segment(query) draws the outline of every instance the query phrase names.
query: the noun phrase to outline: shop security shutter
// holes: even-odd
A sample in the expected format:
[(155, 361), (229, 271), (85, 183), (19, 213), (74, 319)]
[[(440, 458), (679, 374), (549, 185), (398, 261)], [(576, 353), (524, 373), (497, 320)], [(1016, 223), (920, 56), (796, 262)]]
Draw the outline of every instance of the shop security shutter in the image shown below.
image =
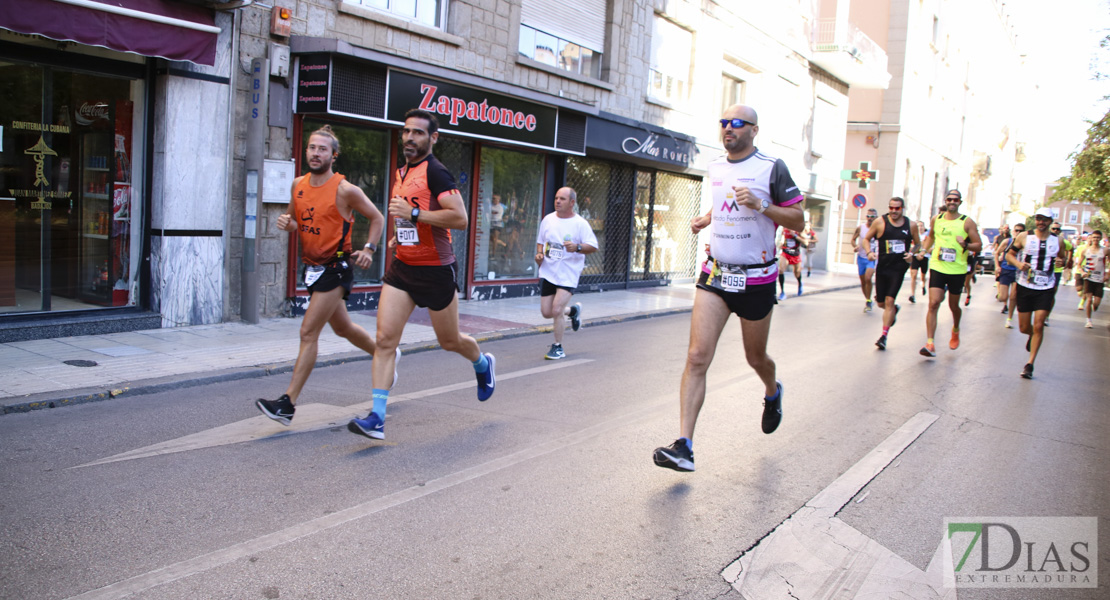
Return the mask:
[(596, 52), (604, 53), (606, 9), (606, 0), (522, 0), (521, 23)]
[(381, 119), (385, 114), (386, 70), (384, 66), (374, 65), (358, 62), (336, 59), (333, 64), (332, 85), (329, 107), (330, 111)]

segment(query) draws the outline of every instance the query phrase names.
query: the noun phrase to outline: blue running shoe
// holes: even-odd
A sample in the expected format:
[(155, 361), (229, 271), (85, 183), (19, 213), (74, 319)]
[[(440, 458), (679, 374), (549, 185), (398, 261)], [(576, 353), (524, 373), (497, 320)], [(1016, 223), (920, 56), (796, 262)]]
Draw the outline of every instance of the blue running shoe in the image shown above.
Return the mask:
[(354, 433), (378, 440), (384, 439), (384, 421), (375, 413), (371, 411), (365, 419), (352, 419), (348, 424), (348, 430)]
[(778, 297), (779, 300), (785, 300), (786, 296), (785, 292), (783, 291), (782, 293), (781, 291)]
[(484, 372), (476, 373), (477, 383), (477, 391), (479, 401), (486, 401), (491, 397), (495, 390), (495, 359), (493, 355), (489, 353), (483, 353), (488, 361), (488, 369)]

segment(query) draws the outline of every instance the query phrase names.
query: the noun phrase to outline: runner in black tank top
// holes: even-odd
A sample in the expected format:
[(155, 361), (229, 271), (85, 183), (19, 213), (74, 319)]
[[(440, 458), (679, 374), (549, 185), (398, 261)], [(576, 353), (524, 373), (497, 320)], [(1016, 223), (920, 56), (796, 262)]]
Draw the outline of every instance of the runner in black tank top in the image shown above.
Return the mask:
[(889, 201), (889, 213), (873, 223), (864, 237), (866, 243), (875, 238), (878, 242), (877, 264), (875, 275), (875, 299), (878, 306), (884, 310), (882, 335), (875, 344), (881, 350), (885, 350), (889, 329), (894, 325), (900, 308), (895, 302), (910, 264), (912, 253), (916, 252), (920, 245), (916, 224), (903, 217), (904, 201), (897, 196)]

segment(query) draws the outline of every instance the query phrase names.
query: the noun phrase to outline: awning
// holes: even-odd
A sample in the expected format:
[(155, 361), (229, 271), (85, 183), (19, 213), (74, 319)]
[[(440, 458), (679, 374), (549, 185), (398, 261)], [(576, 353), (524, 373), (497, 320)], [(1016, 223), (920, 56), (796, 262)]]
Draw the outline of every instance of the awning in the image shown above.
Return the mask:
[(70, 41), (153, 57), (193, 62), (202, 65), (214, 65), (219, 28), (214, 25), (214, 12), (209, 8), (164, 0), (0, 0), (0, 28), (26, 34), (35, 34), (59, 41)]

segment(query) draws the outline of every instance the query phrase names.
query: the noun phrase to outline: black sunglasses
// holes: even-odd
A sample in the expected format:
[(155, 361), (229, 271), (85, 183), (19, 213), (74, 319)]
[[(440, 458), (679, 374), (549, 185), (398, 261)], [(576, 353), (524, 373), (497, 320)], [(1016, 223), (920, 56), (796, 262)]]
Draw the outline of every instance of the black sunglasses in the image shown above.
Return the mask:
[(722, 129), (727, 128), (730, 124), (733, 129), (740, 129), (749, 124), (754, 126), (755, 123), (741, 119), (720, 119), (719, 123), (720, 122)]
[(899, 206), (888, 206), (888, 209), (891, 210), (901, 210), (905, 207)]

